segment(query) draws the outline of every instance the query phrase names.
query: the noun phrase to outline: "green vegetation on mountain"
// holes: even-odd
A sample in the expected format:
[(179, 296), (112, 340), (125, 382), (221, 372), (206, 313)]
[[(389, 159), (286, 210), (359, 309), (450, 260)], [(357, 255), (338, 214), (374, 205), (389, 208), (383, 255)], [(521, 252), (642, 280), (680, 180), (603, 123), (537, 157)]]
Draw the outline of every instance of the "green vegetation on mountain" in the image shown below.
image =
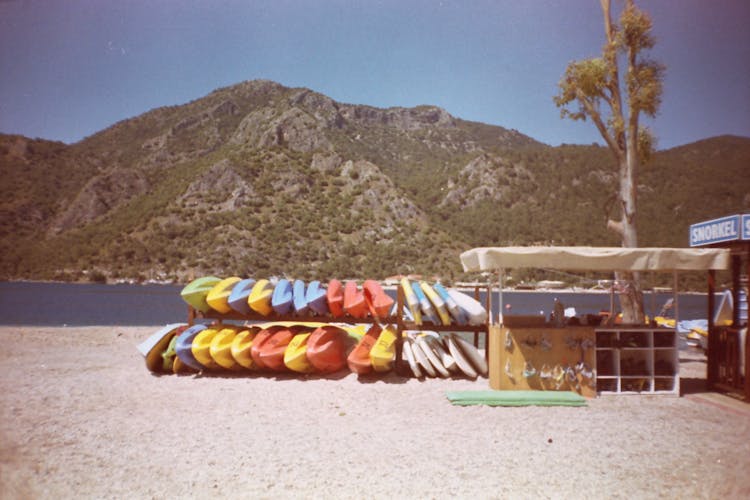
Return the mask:
[[(284, 275), (305, 278), (385, 277), (397, 274), (419, 274), (454, 279), (462, 277), (458, 255), (473, 246), (520, 244), (619, 245), (604, 223), (613, 194), (616, 168), (608, 149), (595, 146), (547, 146), (512, 130), (457, 119), (435, 106), (384, 109), (339, 103), (307, 89), (292, 89), (267, 81), (251, 81), (222, 89), (184, 105), (156, 109), (116, 124), (73, 145), (0, 134), (0, 279), (169, 279), (183, 282), (202, 274), (256, 276)], [(719, 137), (658, 153), (641, 171), (639, 182), (639, 235), (642, 246), (685, 246), (690, 222), (750, 209), (750, 177), (744, 174), (750, 159), (750, 138)]]

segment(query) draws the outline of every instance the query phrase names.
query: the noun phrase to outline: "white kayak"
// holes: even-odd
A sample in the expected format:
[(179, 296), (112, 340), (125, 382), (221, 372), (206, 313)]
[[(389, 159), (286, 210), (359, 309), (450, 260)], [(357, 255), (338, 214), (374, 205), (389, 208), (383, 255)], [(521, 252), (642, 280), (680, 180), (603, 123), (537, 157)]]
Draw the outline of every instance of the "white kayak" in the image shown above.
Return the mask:
[(452, 288), (447, 290), (449, 294), (458, 305), (466, 314), (470, 325), (482, 325), (486, 323), (488, 315), (486, 310), (480, 302), (469, 296)]

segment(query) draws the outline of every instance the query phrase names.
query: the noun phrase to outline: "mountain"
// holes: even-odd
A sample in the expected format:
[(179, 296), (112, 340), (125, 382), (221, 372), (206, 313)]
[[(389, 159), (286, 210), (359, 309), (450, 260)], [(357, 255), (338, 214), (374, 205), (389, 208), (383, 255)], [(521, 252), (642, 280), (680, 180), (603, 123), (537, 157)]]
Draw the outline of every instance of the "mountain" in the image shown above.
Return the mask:
[[(617, 182), (609, 150), (595, 146), (547, 146), (514, 130), (462, 120), (435, 106), (384, 109), (338, 102), (308, 89), (288, 88), (270, 81), (252, 81), (217, 90), (188, 104), (159, 108), (123, 121), (72, 145), (11, 135), (0, 135), (0, 279), (64, 279), (105, 278), (141, 279), (149, 277), (182, 281), (204, 274), (317, 278), (376, 277), (412, 273), (454, 279), (461, 276), (458, 254), (474, 246), (545, 243), (564, 244), (618, 245), (616, 238), (605, 230), (604, 220)], [(685, 245), (689, 223), (750, 208), (750, 177), (745, 172), (750, 159), (750, 138), (718, 137), (657, 153), (639, 179), (639, 233), (643, 245)]]

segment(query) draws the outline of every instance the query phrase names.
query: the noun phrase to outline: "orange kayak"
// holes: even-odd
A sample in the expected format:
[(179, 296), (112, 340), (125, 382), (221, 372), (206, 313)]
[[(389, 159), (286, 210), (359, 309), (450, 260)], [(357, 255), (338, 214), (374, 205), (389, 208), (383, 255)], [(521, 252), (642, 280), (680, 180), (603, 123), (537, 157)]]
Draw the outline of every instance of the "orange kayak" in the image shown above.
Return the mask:
[(386, 318), (389, 314), (394, 303), (394, 301), (391, 297), (387, 295), (381, 286), (377, 281), (368, 279), (363, 284), (363, 291), (366, 303), (373, 317), (380, 319)]
[(257, 368), (262, 369), (266, 368), (260, 355), (262, 346), (268, 342), (275, 332), (279, 330), (282, 327), (273, 327), (261, 330), (254, 338), (251, 348), (251, 358)]
[(368, 312), (364, 294), (358, 287), (356, 281), (348, 281), (345, 286), (344, 291), (344, 303), (343, 308), (346, 313), (355, 318), (365, 318)]
[(307, 358), (316, 370), (322, 373), (333, 373), (342, 369), (346, 366), (346, 332), (334, 326), (323, 326), (316, 329), (309, 337), (307, 343)]
[(334, 317), (340, 317), (344, 315), (343, 302), (344, 304), (344, 290), (343, 285), (338, 279), (331, 279), (328, 285), (327, 294), (327, 298), (330, 314)]
[(294, 337), (296, 333), (288, 328), (281, 328), (273, 333), (268, 340), (259, 347), (259, 358), (264, 366), (276, 371), (287, 371), (284, 361), (284, 354), (287, 347)]
[(364, 375), (372, 372), (373, 368), (370, 358), (370, 351), (377, 341), (382, 330), (380, 326), (373, 324), (370, 328), (347, 358), (347, 363), (351, 371), (360, 375)]

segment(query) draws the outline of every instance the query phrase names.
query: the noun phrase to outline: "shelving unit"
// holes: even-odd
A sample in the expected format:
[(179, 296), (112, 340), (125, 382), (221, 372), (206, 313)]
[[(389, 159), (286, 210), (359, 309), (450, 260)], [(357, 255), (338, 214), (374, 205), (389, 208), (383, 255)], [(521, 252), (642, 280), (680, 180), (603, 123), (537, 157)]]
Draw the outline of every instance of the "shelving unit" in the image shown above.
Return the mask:
[(675, 330), (662, 328), (642, 328), (625, 327), (621, 328), (599, 328), (595, 329), (596, 347), (596, 385), (599, 394), (656, 394), (679, 395), (679, 355)]

